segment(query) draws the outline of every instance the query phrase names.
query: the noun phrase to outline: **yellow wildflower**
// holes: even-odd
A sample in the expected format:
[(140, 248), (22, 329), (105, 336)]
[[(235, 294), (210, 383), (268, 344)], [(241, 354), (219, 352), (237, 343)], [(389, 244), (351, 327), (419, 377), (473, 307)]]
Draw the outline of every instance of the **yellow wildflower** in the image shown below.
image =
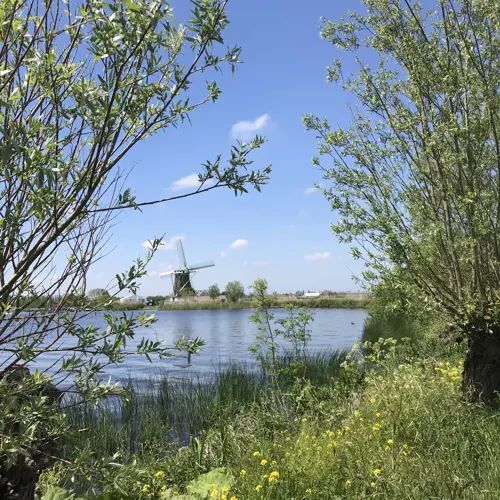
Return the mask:
[(306, 489), (305, 493), (307, 494), (311, 494), (312, 493), (312, 489), (311, 488), (307, 488), (309, 489)]
[(265, 459), (262, 459), (260, 463), (260, 464), (264, 466), (265, 465), (269, 462)]
[(263, 479), (268, 479), (269, 477), (268, 473), (267, 475), (266, 473), (263, 477)]
[(373, 488), (375, 487), (375, 482), (371, 482), (370, 486)]
[(263, 487), (263, 486), (259, 484), (259, 485), (256, 486), (255, 489), (257, 492), (260, 492)]
[(161, 478), (165, 476), (165, 475), (164, 471), (159, 471), (155, 473), (155, 477)]
[(375, 403), (375, 399), (374, 398), (370, 398), (369, 402), (370, 400), (370, 403), (374, 404)]
[(219, 500), (227, 500), (227, 495), (223, 494), (222, 496), (221, 494), (221, 499)]
[(301, 420), (303, 423), (307, 422), (307, 418), (303, 417), (305, 418), (301, 418), (303, 419)]
[(361, 422), (365, 421), (364, 420), (363, 416), (362, 418), (361, 416), (359, 420), (361, 421), (359, 422)]
[(217, 497), (219, 493), (220, 492), (216, 489), (213, 489), (210, 495), (213, 498)]
[(224, 494), (228, 493), (229, 489), (228, 487), (223, 487), (221, 491), (222, 491), (223, 495)]
[(232, 500), (238, 500), (236, 496), (233, 496), (229, 499)]
[(376, 415), (377, 419), (378, 418), (381, 416), (380, 412), (377, 412)]
[(390, 438), (387, 442), (388, 445), (392, 445), (394, 441), (391, 439)]
[(161, 491), (166, 491), (167, 489), (166, 485), (164, 485), (161, 487)]
[(403, 444), (403, 448), (406, 449), (408, 449), (408, 445), (407, 444)]
[(244, 469), (243, 468), (240, 472), (240, 476), (242, 476), (242, 477), (246, 475), (246, 470)]
[(254, 458), (255, 457), (259, 457), (261, 455), (260, 452), (256, 451), (253, 453)]
[(275, 461), (274, 459), (271, 463), (272, 465), (276, 465), (277, 463), (276, 459)]
[(346, 480), (346, 483), (345, 481), (346, 486), (350, 486), (352, 484), (351, 480)]
[(279, 472), (277, 471), (272, 471), (269, 477), (269, 483), (271, 483), (271, 484), (277, 481), (279, 477)]
[(360, 413), (358, 412), (360, 411), (355, 411), (354, 414), (355, 417), (358, 417)]
[(380, 475), (382, 471), (381, 469), (374, 469), (373, 473), (376, 475)]
[(285, 457), (289, 457), (290, 455), (289, 451), (288, 453), (287, 451), (285, 454)]

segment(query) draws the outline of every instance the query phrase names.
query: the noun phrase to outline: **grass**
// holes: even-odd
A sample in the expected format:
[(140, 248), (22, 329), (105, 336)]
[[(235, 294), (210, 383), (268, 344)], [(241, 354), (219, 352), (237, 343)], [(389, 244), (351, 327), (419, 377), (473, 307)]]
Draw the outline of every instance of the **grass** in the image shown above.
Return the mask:
[[(231, 366), (220, 370), (209, 380), (176, 382), (161, 379), (158, 386), (139, 386), (128, 401), (120, 400), (113, 414), (108, 407), (97, 413), (76, 411), (71, 414), (74, 424), (88, 429), (79, 435), (77, 459), (67, 454), (69, 461), (78, 460), (79, 467), (60, 466), (44, 474), (43, 485), (60, 484), (68, 488), (79, 484), (88, 498), (129, 499), (163, 498), (236, 500), (376, 499), (500, 499), (500, 411), (464, 402), (460, 387), (464, 347), (421, 334), (415, 336), (412, 343), (401, 342), (392, 349), (390, 342), (368, 350), (377, 360), (375, 369), (364, 371), (362, 358), (333, 353), (314, 353), (301, 364), (289, 356), (280, 358), (281, 375), (278, 386), (272, 384), (256, 366)], [(203, 493), (194, 494), (206, 473), (225, 466), (204, 482)], [(400, 318), (392, 326), (404, 334)], [(373, 322), (369, 329), (375, 337)]]
[[(365, 309), (370, 305), (370, 300), (361, 300), (345, 298), (318, 298), (316, 299), (289, 299), (285, 300), (279, 299), (275, 299), (272, 307), (277, 308), (281, 308), (288, 304), (292, 304), (297, 307), (320, 308), (335, 308), (358, 309)], [(194, 302), (166, 303), (159, 308), (162, 310), (216, 310), (253, 309), (256, 303), (252, 300), (246, 299), (238, 302), (206, 301)]]

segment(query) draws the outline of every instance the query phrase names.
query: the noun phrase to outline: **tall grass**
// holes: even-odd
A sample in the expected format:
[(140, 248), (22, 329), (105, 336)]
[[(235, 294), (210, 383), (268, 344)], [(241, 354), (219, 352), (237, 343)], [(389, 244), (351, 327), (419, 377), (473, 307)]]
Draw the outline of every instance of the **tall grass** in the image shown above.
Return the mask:
[[(69, 444), (67, 455), (75, 448), (89, 447), (100, 456), (109, 456), (119, 451), (131, 454), (141, 452), (149, 446), (169, 448), (188, 444), (191, 438), (209, 429), (217, 423), (221, 414), (234, 415), (254, 403), (260, 404), (269, 399), (270, 389), (269, 379), (259, 365), (248, 363), (220, 367), (206, 376), (181, 379), (171, 379), (166, 376), (159, 376), (128, 382), (125, 395), (109, 399), (96, 408), (72, 403), (68, 407), (68, 415), (73, 428), (82, 429)], [(338, 374), (346, 353), (342, 351), (320, 351), (298, 359), (288, 352), (278, 359), (281, 390), (290, 390), (298, 376), (316, 386), (328, 384)]]

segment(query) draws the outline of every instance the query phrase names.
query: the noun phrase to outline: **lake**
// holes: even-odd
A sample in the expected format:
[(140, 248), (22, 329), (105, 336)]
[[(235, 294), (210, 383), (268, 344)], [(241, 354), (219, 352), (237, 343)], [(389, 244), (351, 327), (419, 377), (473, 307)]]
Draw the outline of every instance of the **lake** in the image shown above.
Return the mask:
[[(134, 350), (140, 338), (145, 337), (154, 340), (164, 340), (169, 346), (182, 336), (190, 338), (200, 337), (206, 344), (200, 354), (192, 357), (191, 366), (187, 366), (186, 359), (181, 358), (160, 360), (153, 358), (152, 364), (143, 356), (130, 356), (124, 364), (106, 367), (106, 374), (121, 380), (128, 378), (139, 379), (158, 373), (167, 373), (171, 376), (180, 377), (190, 373), (202, 374), (212, 370), (217, 366), (224, 365), (234, 361), (241, 362), (253, 362), (247, 347), (254, 343), (258, 327), (249, 321), (252, 310), (200, 310), (180, 311), (152, 311), (159, 321), (149, 328), (138, 329), (135, 341), (127, 343), (127, 350)], [(360, 309), (313, 309), (314, 321), (311, 325), (312, 339), (308, 347), (309, 351), (325, 348), (333, 350), (349, 349), (360, 338), (367, 311)], [(101, 314), (87, 316), (81, 320), (81, 326), (106, 326)], [(54, 364), (60, 356), (53, 354), (37, 360), (35, 366), (41, 371)], [(272, 310), (277, 319), (285, 314), (283, 310)]]

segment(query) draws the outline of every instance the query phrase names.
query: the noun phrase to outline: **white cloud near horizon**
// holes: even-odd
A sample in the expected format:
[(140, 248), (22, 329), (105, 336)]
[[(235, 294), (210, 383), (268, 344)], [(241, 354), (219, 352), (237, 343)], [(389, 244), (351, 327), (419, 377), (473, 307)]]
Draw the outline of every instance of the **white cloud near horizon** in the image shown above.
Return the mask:
[(226, 253), (225, 251), (221, 251), (220, 254), (221, 257), (224, 258), (226, 257)]
[[(158, 250), (172, 250), (176, 244), (177, 240), (184, 240), (184, 235), (174, 235), (167, 241), (163, 240), (160, 244)], [(151, 240), (147, 240), (142, 243), (142, 246), (147, 249), (151, 249)]]
[(323, 261), (328, 260), (332, 257), (331, 256), (330, 252), (315, 252), (317, 253), (309, 254), (304, 256), (304, 259), (308, 261)]
[(236, 240), (229, 246), (233, 249), (237, 249), (244, 248), (248, 246), (248, 240), (242, 239), (238, 239)]
[[(181, 191), (198, 188), (201, 184), (199, 180), (199, 174), (193, 173), (175, 181), (170, 185), (169, 189), (174, 192)], [(209, 180), (204, 183), (204, 187), (207, 187), (213, 184), (213, 181)]]
[(246, 140), (251, 138), (259, 132), (268, 125), (270, 116), (266, 113), (257, 118), (253, 121), (242, 121), (235, 123), (232, 127), (232, 137), (236, 139)]

